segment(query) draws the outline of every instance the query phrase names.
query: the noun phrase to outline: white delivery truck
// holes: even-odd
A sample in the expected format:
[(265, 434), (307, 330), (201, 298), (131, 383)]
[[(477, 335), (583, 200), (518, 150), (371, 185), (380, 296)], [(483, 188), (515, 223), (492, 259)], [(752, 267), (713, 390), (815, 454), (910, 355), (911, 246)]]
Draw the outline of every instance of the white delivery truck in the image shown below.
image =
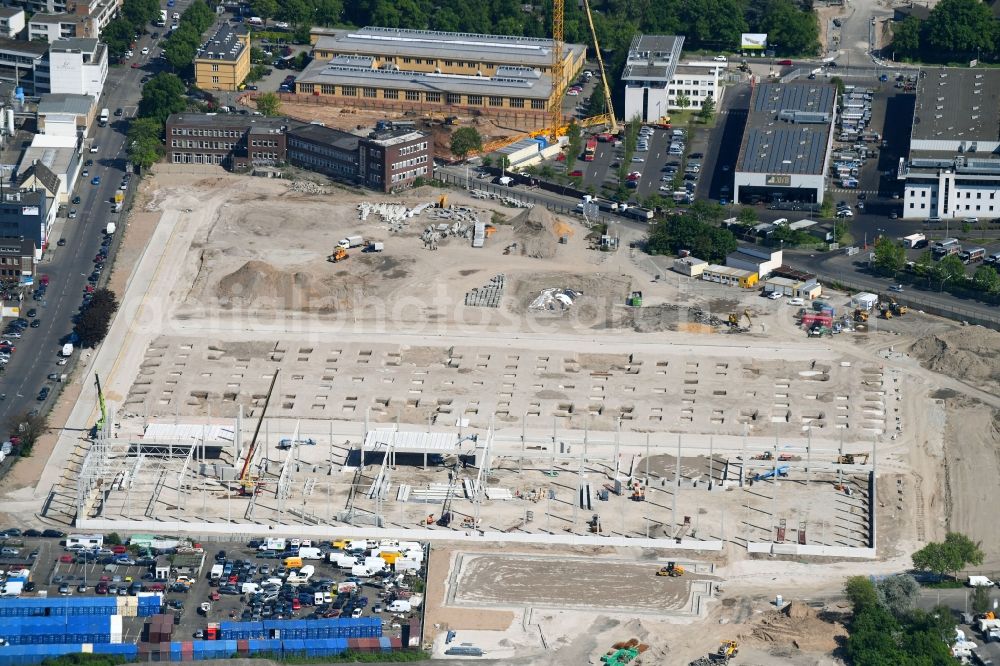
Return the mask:
[(348, 249), (364, 245), (364, 240), (362, 236), (356, 235), (352, 235), (340, 240), (338, 244), (341, 248)]
[(968, 577), (968, 585), (971, 587), (991, 587), (995, 585), (993, 581), (986, 576), (973, 575)]
[(280, 551), (284, 551), (286, 547), (286, 540), (283, 538), (267, 538), (257, 549), (261, 551), (271, 550)]

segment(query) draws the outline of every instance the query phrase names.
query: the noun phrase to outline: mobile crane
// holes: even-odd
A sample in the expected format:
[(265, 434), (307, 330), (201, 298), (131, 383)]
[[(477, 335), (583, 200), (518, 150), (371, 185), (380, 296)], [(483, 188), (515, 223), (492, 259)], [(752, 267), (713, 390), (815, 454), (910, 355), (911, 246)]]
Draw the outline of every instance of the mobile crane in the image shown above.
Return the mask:
[(264, 404), (258, 419), (253, 436), (249, 445), (239, 478), (241, 495), (252, 495), (256, 484), (250, 473), (252, 459), (256, 450), (261, 426), (273, 392), (276, 382), (280, 370), (276, 369), (265, 398)]

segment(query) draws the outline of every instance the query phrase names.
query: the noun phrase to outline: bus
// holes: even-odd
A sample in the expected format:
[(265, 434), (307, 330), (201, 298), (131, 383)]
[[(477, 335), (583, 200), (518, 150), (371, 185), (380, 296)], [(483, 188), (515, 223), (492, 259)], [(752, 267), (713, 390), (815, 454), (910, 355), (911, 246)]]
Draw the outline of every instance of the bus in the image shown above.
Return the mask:
[(592, 137), (587, 140), (585, 147), (584, 156), (584, 161), (594, 161), (596, 153), (597, 145), (597, 138)]

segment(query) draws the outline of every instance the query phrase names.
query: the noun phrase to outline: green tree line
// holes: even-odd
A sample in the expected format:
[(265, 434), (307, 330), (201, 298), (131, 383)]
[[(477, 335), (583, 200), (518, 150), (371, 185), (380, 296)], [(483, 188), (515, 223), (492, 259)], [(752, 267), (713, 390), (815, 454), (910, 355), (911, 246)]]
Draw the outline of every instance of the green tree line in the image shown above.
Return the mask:
[(977, 58), (993, 60), (1000, 54), (1000, 21), (995, 20), (989, 6), (981, 0), (942, 0), (932, 9), (926, 21), (911, 16), (893, 25), (893, 41), (891, 47), (896, 59), (916, 59), (929, 62), (947, 62)]

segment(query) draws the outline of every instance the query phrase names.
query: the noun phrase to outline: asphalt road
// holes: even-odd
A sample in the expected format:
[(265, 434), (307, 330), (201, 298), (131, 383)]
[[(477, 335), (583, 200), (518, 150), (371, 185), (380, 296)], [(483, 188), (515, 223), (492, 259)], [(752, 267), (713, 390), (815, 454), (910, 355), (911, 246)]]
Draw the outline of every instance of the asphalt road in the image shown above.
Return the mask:
[[(72, 196), (79, 195), (82, 203), (67, 205), (78, 210), (78, 218), (63, 220), (61, 236), (68, 242), (59, 248), (53, 236), (48, 250), (37, 268), (37, 274), (49, 276), (50, 284), (44, 301), (31, 301), (31, 292), (26, 292), (23, 308), (36, 307), (41, 324), (39, 328), (26, 330), (0, 380), (0, 393), (6, 394), (6, 399), (0, 402), (0, 423), (6, 426), (12, 416), (48, 406), (56, 397), (55, 390), (44, 403), (35, 399), (43, 386), (56, 387), (47, 377), (51, 373), (66, 372), (68, 366), (58, 366), (61, 339), (72, 331), (72, 317), (81, 305), (87, 277), (93, 270), (93, 260), (100, 247), (107, 222), (119, 222), (119, 215), (112, 212), (111, 200), (120, 186), (126, 167), (125, 135), (128, 123), (127, 116), (134, 116), (141, 91), (140, 77), (152, 72), (153, 64), (150, 59), (159, 51), (154, 48), (148, 56), (141, 56), (137, 49), (135, 60), (143, 67), (115, 66), (110, 69), (98, 108), (107, 107), (112, 112), (122, 107), (125, 117), (112, 117), (107, 127), (93, 126), (82, 160), (93, 159), (88, 177), (79, 176)], [(139, 42), (139, 48), (154, 45), (148, 34)], [(100, 185), (91, 185), (91, 179), (100, 175)], [(98, 147), (96, 153), (86, 152), (91, 145)]]

